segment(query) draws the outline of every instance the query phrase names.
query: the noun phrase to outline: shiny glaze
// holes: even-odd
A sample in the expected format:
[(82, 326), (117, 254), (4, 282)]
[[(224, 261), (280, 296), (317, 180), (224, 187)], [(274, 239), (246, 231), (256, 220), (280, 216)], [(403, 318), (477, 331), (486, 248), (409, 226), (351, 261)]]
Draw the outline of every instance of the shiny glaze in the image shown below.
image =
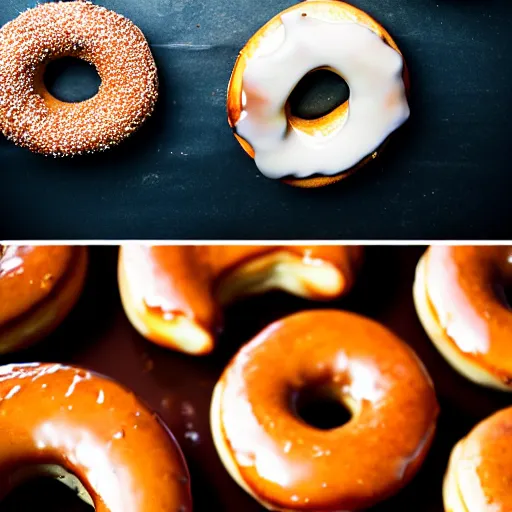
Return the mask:
[[(304, 265), (312, 267), (326, 265), (338, 269), (342, 282), (338, 295), (347, 292), (352, 286), (362, 258), (362, 248), (357, 246), (328, 246), (322, 247), (288, 246), (138, 246), (127, 245), (121, 248), (120, 261), (137, 294), (141, 294), (146, 308), (147, 315), (170, 320), (177, 316), (184, 315), (211, 333), (217, 332), (221, 326), (221, 316), (218, 292), (226, 279), (232, 277), (252, 280), (249, 269), (246, 273), (247, 264), (255, 263), (255, 272), (261, 270), (257, 263), (261, 257), (276, 255), (276, 259), (283, 253), (288, 254)], [(320, 290), (309, 287), (306, 292), (310, 298), (319, 299), (334, 298)], [(309, 283), (303, 282), (306, 289)]]
[(55, 464), (63, 467), (77, 476), (92, 498), (97, 512), (169, 512), (192, 510), (187, 470), (180, 450), (171, 434), (156, 417), (129, 391), (111, 380), (81, 369), (55, 364), (35, 364), (0, 366), (0, 430), (2, 441), (0, 445), (0, 492), (3, 496), (10, 491), (16, 471), (32, 465)]
[[(227, 103), (228, 120), (230, 125), (234, 130), (235, 136), (245, 151), (254, 159), (256, 153), (250, 143), (237, 133), (235, 128), (241, 119), (244, 108), (244, 97), (246, 93), (243, 86), (244, 74), (249, 63), (260, 54), (266, 54), (272, 46), (280, 41), (279, 32), (282, 27), (282, 16), (297, 11), (308, 16), (336, 23), (355, 23), (370, 30), (380, 38), (390, 47), (401, 55), (400, 51), (389, 33), (375, 20), (363, 11), (341, 1), (329, 1), (307, 0), (284, 10), (273, 18), (252, 36), (241, 51), (234, 67), (228, 88)], [(286, 112), (289, 127), (305, 136), (327, 137), (332, 136), (333, 132), (342, 128), (348, 117), (349, 109), (349, 100), (321, 118), (310, 120), (301, 119)], [(349, 176), (375, 158), (385, 146), (385, 140), (382, 145), (369, 155), (363, 155), (360, 162), (351, 168), (332, 176), (323, 175), (306, 178), (291, 178), (282, 180), (286, 183), (296, 187), (311, 188), (329, 185)], [(409, 73), (404, 63), (402, 75), (406, 93), (409, 89)]]
[(87, 250), (83, 247), (57, 246), (23, 246), (4, 246), (0, 254), (0, 352), (16, 349), (37, 341), (56, 327), (64, 318), (78, 299), (84, 282), (87, 263)]
[[(226, 329), (219, 338), (216, 352), (209, 357), (200, 359), (188, 357), (147, 342), (130, 324), (119, 301), (116, 279), (117, 247), (90, 247), (89, 275), (80, 303), (66, 323), (43, 344), (36, 345), (22, 354), (11, 354), (2, 358), (3, 363), (24, 360), (62, 361), (85, 367), (113, 378), (132, 389), (151, 409), (157, 412), (176, 437), (190, 469), (195, 511), (260, 512), (266, 511), (259, 503), (241, 489), (225, 469), (214, 447), (210, 430), (209, 411), (213, 389), (222, 371), (242, 343), (250, 339), (272, 322), (308, 307), (315, 308), (323, 305), (279, 293), (270, 293), (263, 297), (252, 297), (224, 309)], [(478, 422), (499, 409), (510, 406), (510, 395), (472, 384), (455, 372), (448, 370), (443, 359), (425, 334), (415, 312), (411, 291), (416, 265), (425, 247), (366, 247), (365, 264), (351, 293), (328, 304), (337, 309), (348, 309), (378, 320), (409, 343), (423, 361), (433, 379), (442, 409), (442, 414), (433, 445), (421, 470), (407, 487), (394, 497), (371, 510), (375, 512), (405, 511), (424, 512), (439, 512), (443, 510), (441, 482), (451, 448)], [(60, 492), (58, 483), (41, 480), (37, 483), (29, 482), (19, 487), (0, 506), (2, 512), (32, 511), (42, 508), (41, 503), (49, 503), (53, 512), (90, 512), (65, 490)]]
[(0, 258), (0, 326), (16, 318), (29, 310), (50, 295), (55, 289), (69, 270), (71, 262), (76, 255), (71, 247), (15, 246), (6, 246)]
[[(241, 349), (224, 372), (220, 381), (220, 423), (225, 443), (244, 481), (257, 498), (275, 508), (286, 510), (351, 510), (369, 507), (394, 494), (407, 483), (418, 470), (430, 446), (435, 429), (438, 407), (434, 390), (428, 374), (412, 350), (393, 334), (379, 324), (355, 314), (337, 311), (315, 311), (295, 314), (272, 324)], [(340, 427), (326, 431), (313, 428), (297, 417), (290, 405), (290, 394), (306, 387), (327, 385), (353, 412), (352, 420)]]
[(455, 470), (460, 495), (462, 500), (471, 512), (507, 512), (512, 510), (512, 496), (511, 492), (512, 472), (512, 445), (511, 441), (512, 425), (512, 408), (507, 408), (494, 414), (477, 425), (461, 443)]
[(512, 361), (510, 343), (512, 336), (512, 314), (505, 296), (505, 290), (512, 281), (512, 247), (463, 247), (433, 246), (426, 252), (426, 283), (428, 299), (439, 323), (455, 348), (467, 358), (488, 370), (506, 385), (512, 384)]

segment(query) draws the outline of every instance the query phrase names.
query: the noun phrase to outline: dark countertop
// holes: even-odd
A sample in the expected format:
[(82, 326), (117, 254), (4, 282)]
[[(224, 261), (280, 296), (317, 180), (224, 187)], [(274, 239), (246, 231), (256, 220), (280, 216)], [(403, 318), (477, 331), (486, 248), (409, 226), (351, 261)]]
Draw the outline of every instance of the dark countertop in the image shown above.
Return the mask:
[[(153, 407), (173, 431), (184, 452), (191, 471), (195, 512), (222, 510), (228, 512), (264, 512), (262, 508), (239, 488), (223, 468), (214, 448), (209, 429), (209, 406), (213, 388), (224, 367), (239, 347), (272, 321), (302, 309), (326, 306), (277, 293), (242, 301), (226, 311), (226, 328), (215, 354), (204, 358), (181, 355), (161, 348), (144, 340), (129, 324), (120, 305), (116, 282), (116, 251), (112, 248), (94, 248), (92, 252), (92, 261), (86, 290), (78, 306), (64, 324), (45, 342), (26, 352), (2, 358), (0, 363), (42, 360), (75, 363), (108, 375), (130, 387)], [(438, 429), (433, 446), (423, 467), (413, 482), (394, 498), (373, 509), (380, 512), (393, 511), (442, 512), (441, 483), (451, 448), (476, 423), (498, 409), (510, 405), (510, 395), (477, 387), (457, 374), (438, 353), (424, 333), (415, 312), (412, 300), (412, 285), (415, 266), (422, 248), (375, 248), (367, 248), (366, 261), (355, 288), (345, 299), (328, 304), (332, 307), (355, 311), (382, 322), (412, 346), (427, 367), (434, 381), (441, 407)], [(45, 481), (24, 485), (0, 507), (3, 512), (27, 512), (42, 503), (53, 503), (55, 511), (79, 512), (87, 510), (68, 493)]]
[[(13, 146), (0, 135), (0, 239), (442, 239), (512, 239), (512, 204), (508, 195), (512, 185), (509, 160), (512, 74), (508, 57), (512, 47), (512, 2), (507, 0), (467, 1), (401, 0), (354, 0), (354, 4), (375, 16), (393, 35), (405, 56), (412, 77), (411, 119), (387, 148), (382, 157), (347, 180), (322, 190), (300, 190), (263, 178), (235, 140), (226, 122), (225, 91), (237, 53), (258, 28), (281, 10), (295, 3), (291, 0), (230, 1), (226, 0), (100, 0), (96, 2), (124, 14), (141, 27), (151, 44), (161, 78), (161, 96), (155, 115), (130, 141), (105, 154), (62, 160), (48, 159)], [(67, 80), (56, 81), (55, 88), (64, 95), (79, 87), (90, 88), (95, 83), (88, 73), (73, 71)], [(0, 9), (0, 26), (34, 4), (37, 0), (3, 0)]]

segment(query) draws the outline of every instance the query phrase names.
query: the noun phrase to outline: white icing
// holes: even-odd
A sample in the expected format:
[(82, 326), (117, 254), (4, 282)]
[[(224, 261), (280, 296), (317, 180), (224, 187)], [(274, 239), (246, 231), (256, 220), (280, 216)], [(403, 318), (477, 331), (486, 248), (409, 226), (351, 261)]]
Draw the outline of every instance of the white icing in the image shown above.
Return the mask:
[[(315, 18), (311, 15), (303, 16), (300, 9), (281, 15), (282, 28), (268, 34), (269, 41), (263, 41), (254, 56), (247, 62), (243, 77), (244, 109), (236, 126), (237, 133), (254, 148), (256, 165), (265, 176), (276, 179), (291, 176), (303, 178), (316, 174), (333, 175), (350, 169), (378, 149), (388, 136), (407, 120), (410, 113), (403, 81), (403, 61), (402, 56), (368, 28), (353, 22), (331, 22)], [(289, 96), (302, 77), (312, 70), (327, 67), (344, 78), (350, 87), (349, 110), (345, 123), (328, 135), (321, 133), (309, 135), (289, 125), (286, 117), (285, 106)]]

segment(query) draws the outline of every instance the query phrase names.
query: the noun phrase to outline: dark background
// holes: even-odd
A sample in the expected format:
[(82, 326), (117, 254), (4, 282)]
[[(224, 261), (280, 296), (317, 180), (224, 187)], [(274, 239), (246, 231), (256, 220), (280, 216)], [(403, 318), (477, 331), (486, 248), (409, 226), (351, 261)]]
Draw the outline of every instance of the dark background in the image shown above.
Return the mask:
[[(393, 498), (375, 508), (375, 512), (443, 512), (441, 492), (442, 481), (451, 449), (478, 422), (499, 409), (511, 405), (510, 394), (478, 387), (465, 379), (453, 370), (437, 351), (424, 332), (416, 315), (412, 299), (412, 286), (416, 264), (423, 248), (367, 247), (365, 262), (354, 289), (343, 299), (326, 304), (313, 302), (275, 293), (242, 301), (228, 309), (225, 316), (225, 330), (219, 340), (218, 350), (212, 356), (202, 357), (186, 356), (162, 348), (144, 340), (131, 326), (125, 316), (118, 295), (116, 277), (116, 248), (99, 248), (91, 249), (91, 262), (86, 289), (78, 305), (61, 327), (47, 340), (28, 351), (1, 358), (0, 363), (38, 361), (64, 362), (78, 364), (110, 376), (130, 387), (157, 412), (174, 433), (185, 455), (190, 470), (195, 512), (221, 511), (230, 512), (264, 512), (263, 508), (237, 486), (223, 467), (213, 445), (209, 424), (209, 408), (213, 388), (224, 367), (238, 349), (272, 321), (304, 309), (329, 307), (354, 311), (379, 321), (392, 330), (413, 348), (426, 366), (433, 380), (441, 407), (438, 428), (433, 445), (421, 470), (411, 483)], [(56, 512), (92, 512), (61, 485), (53, 481), (40, 480), (23, 485), (0, 504), (1, 512), (29, 512), (42, 508)]]
[[(295, 3), (291, 0), (96, 0), (100, 4), (130, 17), (146, 33), (159, 68), (162, 93), (154, 116), (133, 139), (106, 154), (54, 161), (15, 147), (0, 135), (0, 239), (11, 239), (157, 239), (487, 239), (512, 238), (512, 203), (509, 198), (512, 181), (510, 158), (512, 105), (510, 53), (512, 49), (512, 1), (503, 0), (354, 0), (354, 4), (372, 14), (392, 33), (404, 54), (412, 76), (412, 118), (379, 159), (339, 185), (320, 190), (299, 190), (264, 178), (236, 142), (226, 122), (225, 91), (236, 55), (256, 29), (283, 9)], [(73, 75), (86, 90), (95, 82), (82, 70), (56, 81), (53, 88), (63, 96), (73, 97)], [(35, 4), (35, 0), (1, 0), (0, 25)]]

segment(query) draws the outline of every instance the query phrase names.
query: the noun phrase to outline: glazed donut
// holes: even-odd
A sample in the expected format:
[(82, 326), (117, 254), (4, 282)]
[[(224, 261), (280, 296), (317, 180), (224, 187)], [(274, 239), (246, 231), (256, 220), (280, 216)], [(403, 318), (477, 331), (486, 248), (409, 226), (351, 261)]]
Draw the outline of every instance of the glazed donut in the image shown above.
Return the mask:
[(146, 338), (161, 345), (194, 354), (205, 354), (211, 352), (214, 347), (215, 336), (221, 326), (221, 307), (242, 296), (262, 293), (268, 290), (281, 289), (299, 296), (320, 300), (327, 300), (341, 296), (351, 288), (362, 257), (361, 247), (195, 246), (171, 247), (126, 245), (120, 249), (118, 276), (121, 296), (124, 308), (131, 323)]
[(490, 247), (467, 247), (433, 246), (428, 249), (418, 264), (414, 288), (414, 297), (417, 312), (423, 326), (433, 343), (448, 362), (460, 373), (475, 383), (512, 392), (512, 353), (510, 347), (512, 336), (512, 315), (504, 291), (512, 279), (512, 248), (500, 246)]
[(96, 512), (151, 512), (192, 511), (188, 471), (179, 447), (172, 435), (158, 418), (128, 390), (109, 379), (82, 369), (56, 364), (30, 364), (0, 366), (0, 431), (2, 435), (0, 446), (0, 497), (4, 497), (25, 480), (40, 475), (56, 478), (77, 492), (78, 496), (92, 506)]
[(512, 431), (512, 408), (507, 408), (496, 413), (484, 420), (471, 431), (468, 436), (461, 440), (452, 451), (448, 468), (444, 481), (443, 490), (444, 507), (446, 512), (503, 512), (512, 510), (512, 496), (510, 490), (510, 483), (512, 479), (512, 451), (510, 435)]
[[(285, 511), (300, 510), (345, 511), (367, 508), (396, 493), (409, 482), (421, 465), (429, 449), (435, 430), (438, 407), (432, 383), (425, 369), (411, 349), (384, 327), (370, 320), (351, 313), (336, 311), (315, 311), (295, 314), (272, 324), (241, 349), (226, 369), (215, 387), (211, 408), (211, 427), (216, 448), (225, 467), (238, 484), (268, 509)], [(352, 414), (352, 419), (342, 426), (328, 430), (315, 429), (299, 417), (295, 405), (297, 396), (313, 387), (343, 403)]]
[[(116, 13), (82, 0), (66, 2), (53, 2), (40, 5), (23, 13), (0, 30), (0, 129), (6, 137), (15, 143), (34, 152), (56, 156), (67, 156), (105, 150), (119, 143), (136, 130), (152, 112), (158, 95), (158, 81), (156, 67), (148, 44), (143, 34), (131, 21)], [(48, 62), (67, 56), (79, 58), (95, 66), (101, 80), (101, 86), (96, 96), (83, 102), (67, 103), (54, 98), (44, 85), (44, 71)]]
[(87, 261), (87, 250), (83, 247), (55, 246), (0, 246), (0, 354), (24, 348), (42, 339), (53, 331), (64, 319), (76, 303), (81, 293), (86, 275)]
[[(251, 38), (241, 52), (235, 64), (228, 89), (227, 106), (229, 123), (242, 147), (253, 158), (260, 171), (269, 178), (285, 180), (289, 184), (302, 187), (317, 187), (335, 182), (347, 176), (368, 161), (374, 159), (389, 136), (408, 119), (410, 113), (407, 99), (408, 77), (402, 56), (397, 46), (385, 29), (367, 14), (352, 6), (336, 0), (306, 0), (282, 12), (272, 19)], [(291, 115), (287, 100), (299, 81), (308, 73), (323, 68), (328, 69), (346, 79), (350, 89), (350, 99), (325, 116), (311, 121)]]

